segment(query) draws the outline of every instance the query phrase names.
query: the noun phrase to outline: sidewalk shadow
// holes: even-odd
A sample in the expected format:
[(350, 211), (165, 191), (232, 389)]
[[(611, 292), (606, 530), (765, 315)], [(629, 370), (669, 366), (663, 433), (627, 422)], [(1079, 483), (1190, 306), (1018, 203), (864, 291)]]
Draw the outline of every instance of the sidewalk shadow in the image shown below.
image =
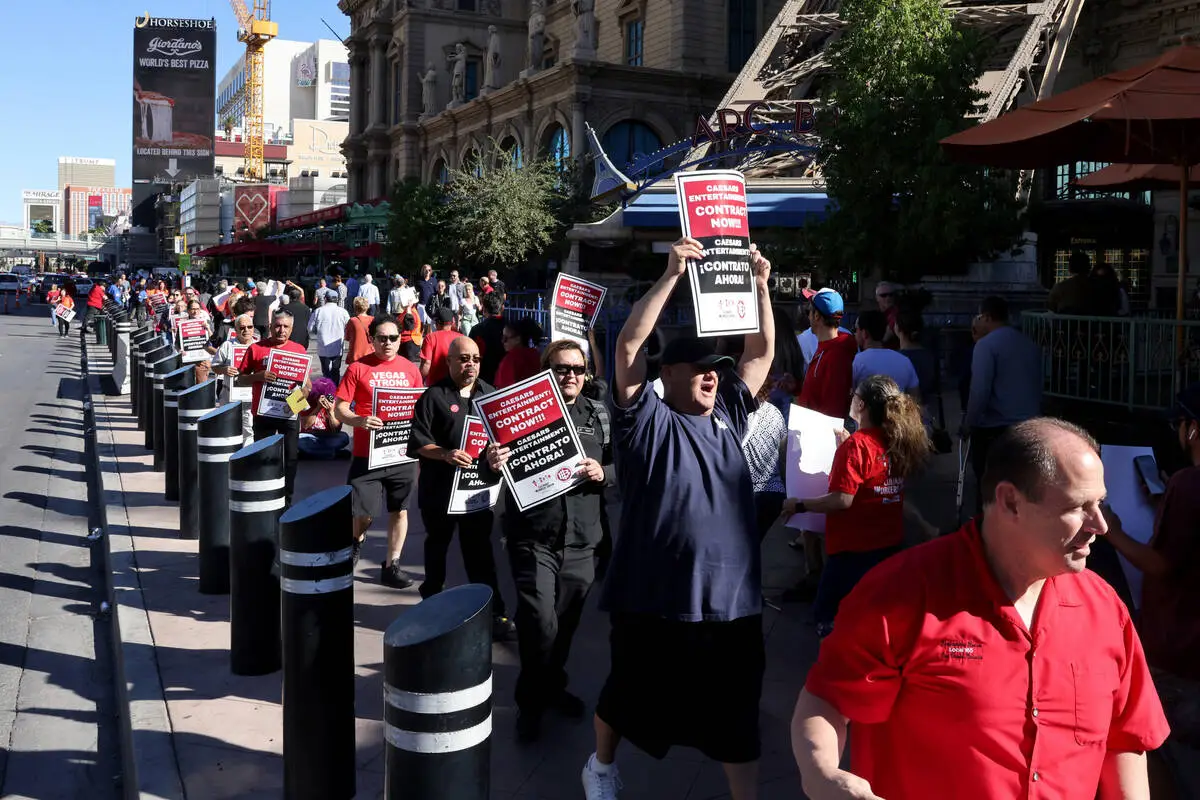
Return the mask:
[(15, 500), (41, 510), (48, 510), (74, 517), (88, 519), (90, 507), (88, 501), (59, 497), (49, 497), (26, 492), (10, 492), (4, 495), (5, 499)]
[(76, 438), (83, 438), (82, 432), (69, 430), (54, 430), (43, 428), (26, 428), (25, 433), (55, 436), (61, 435)]
[(89, 547), (87, 540), (82, 536), (10, 525), (1, 525), (0, 530), (0, 542), (6, 537), (13, 537), (35, 541), (42, 541), (59, 545), (75, 547)]
[(20, 472), (44, 475), (65, 480), (80, 481), (86, 480), (86, 474), (83, 472), (70, 472), (62, 470), (30, 465), (21, 464), (14, 467), (13, 472)]
[(84, 455), (82, 451), (70, 450), (43, 445), (31, 444), (22, 445), (21, 449), (31, 452), (51, 460), (59, 460), (82, 466), (84, 463)]

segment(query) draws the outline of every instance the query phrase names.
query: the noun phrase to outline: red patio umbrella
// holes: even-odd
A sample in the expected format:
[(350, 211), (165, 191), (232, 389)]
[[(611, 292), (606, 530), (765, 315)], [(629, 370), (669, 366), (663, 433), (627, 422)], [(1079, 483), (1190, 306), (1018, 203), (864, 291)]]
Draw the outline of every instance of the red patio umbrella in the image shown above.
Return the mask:
[[(1112, 164), (1077, 179), (1072, 183), (1076, 186), (1093, 190), (1138, 192), (1177, 189), (1180, 185), (1180, 168), (1174, 165), (1156, 164)], [(1188, 179), (1189, 185), (1200, 185), (1200, 165), (1190, 168)]]
[(1080, 159), (1125, 164), (1163, 164), (1176, 166), (1180, 193), (1180, 218), (1177, 316), (1183, 318), (1187, 260), (1187, 200), (1190, 178), (1188, 167), (1200, 164), (1200, 49), (1187, 43), (1141, 65), (1105, 76), (1050, 98), (1018, 108), (993, 120), (943, 139), (941, 144), (953, 159), (969, 163), (1012, 168), (1047, 168)]

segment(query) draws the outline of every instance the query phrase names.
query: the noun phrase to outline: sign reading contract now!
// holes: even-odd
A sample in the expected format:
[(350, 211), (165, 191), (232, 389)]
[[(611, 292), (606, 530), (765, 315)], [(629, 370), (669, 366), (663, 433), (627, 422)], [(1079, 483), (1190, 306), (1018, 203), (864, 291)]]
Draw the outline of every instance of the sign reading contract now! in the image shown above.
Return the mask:
[(206, 348), (208, 341), (208, 330), (207, 323), (202, 319), (180, 319), (177, 327), (181, 348), (181, 360), (185, 363), (193, 363), (208, 360), (208, 355)]
[(277, 380), (263, 384), (257, 410), (258, 415), (286, 419), (294, 419), (298, 416), (292, 409), (287, 398), (307, 380), (310, 363), (309, 355), (272, 349), (267, 358), (266, 371), (273, 374)]
[(470, 467), (460, 467), (456, 469), (447, 513), (451, 515), (465, 514), (492, 508), (498, 502), (501, 484), (501, 476), (483, 469), (480, 461), (488, 440), (488, 435), (482, 420), (478, 417), (467, 415), (460, 447), (476, 462)]
[(408, 442), (410, 437), (416, 404), (424, 389), (397, 389), (374, 387), (372, 401), (372, 414), (384, 422), (383, 428), (371, 431), (368, 454), (368, 470), (412, 462), (416, 460), (407, 456)]
[(577, 342), (587, 354), (589, 348), (588, 332), (594, 325), (607, 292), (606, 288), (579, 278), (559, 273), (554, 288), (550, 310), (550, 340), (568, 339)]
[(552, 373), (546, 371), (513, 385), (475, 400), (474, 405), (487, 430), (489, 439), (511, 451), (502, 471), (519, 509), (523, 511), (569, 491), (585, 479), (577, 467), (585, 455)]
[(692, 293), (698, 336), (707, 337), (723, 335), (757, 333), (760, 326), (755, 282), (750, 262), (750, 247), (747, 198), (744, 177), (738, 171), (702, 171), (675, 174), (682, 229), (685, 236), (698, 240), (707, 254), (700, 260), (689, 260), (688, 272)]

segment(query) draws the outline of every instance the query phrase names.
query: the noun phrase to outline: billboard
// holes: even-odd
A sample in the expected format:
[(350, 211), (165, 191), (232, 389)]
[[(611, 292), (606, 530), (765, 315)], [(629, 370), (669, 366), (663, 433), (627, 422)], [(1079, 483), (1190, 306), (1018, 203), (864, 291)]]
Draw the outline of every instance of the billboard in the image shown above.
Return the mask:
[(100, 223), (104, 215), (103, 208), (103, 200), (102, 196), (93, 194), (88, 196), (87, 200), (88, 204), (88, 215), (87, 230), (94, 230)]
[(134, 32), (133, 163), (134, 206), (140, 212), (146, 200), (173, 183), (186, 183), (198, 177), (210, 177), (214, 170), (216, 31), (215, 20), (158, 18), (147, 15), (136, 19)]

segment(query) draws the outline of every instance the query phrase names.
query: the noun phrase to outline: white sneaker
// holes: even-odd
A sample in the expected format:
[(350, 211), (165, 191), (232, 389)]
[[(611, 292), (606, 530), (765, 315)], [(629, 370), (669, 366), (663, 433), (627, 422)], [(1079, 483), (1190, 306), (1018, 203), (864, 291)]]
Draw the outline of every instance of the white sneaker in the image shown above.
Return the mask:
[(588, 761), (582, 771), (581, 778), (586, 800), (617, 800), (618, 792), (623, 786), (620, 780), (618, 769), (615, 764), (611, 765), (603, 773), (595, 768), (597, 765), (594, 754)]

